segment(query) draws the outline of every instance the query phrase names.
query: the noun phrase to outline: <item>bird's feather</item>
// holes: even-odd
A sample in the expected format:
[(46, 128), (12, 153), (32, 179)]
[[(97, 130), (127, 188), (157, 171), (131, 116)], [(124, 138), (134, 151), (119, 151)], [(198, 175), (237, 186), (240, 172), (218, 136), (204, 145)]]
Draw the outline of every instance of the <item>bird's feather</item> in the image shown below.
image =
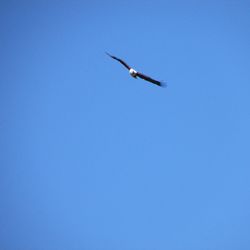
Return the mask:
[(121, 59), (111, 55), (110, 54), (106, 52), (107, 55), (114, 59), (118, 61), (129, 70), (131, 69), (131, 67)]
[(141, 78), (145, 80), (150, 82), (159, 86), (163, 86), (163, 82), (159, 81), (158, 81), (154, 79), (139, 72), (138, 71), (136, 75)]

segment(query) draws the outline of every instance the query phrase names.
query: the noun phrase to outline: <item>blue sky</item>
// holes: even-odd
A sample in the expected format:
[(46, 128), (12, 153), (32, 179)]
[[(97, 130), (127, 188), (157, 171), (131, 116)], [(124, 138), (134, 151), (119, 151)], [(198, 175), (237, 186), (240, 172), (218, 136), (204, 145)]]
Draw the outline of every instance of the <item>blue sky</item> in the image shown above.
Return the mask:
[[(0, 8), (0, 69), (0, 148), (1, 152), (0, 161), (0, 239), (1, 249), (12, 250), (72, 249), (101, 250), (117, 249), (128, 250), (166, 250), (220, 250), (250, 250), (250, 208), (250, 109), (250, 5), (248, 1), (1, 1)], [(168, 87), (162, 88), (131, 77), (122, 65), (108, 57), (105, 51), (120, 57), (136, 69), (157, 79), (167, 81)]]

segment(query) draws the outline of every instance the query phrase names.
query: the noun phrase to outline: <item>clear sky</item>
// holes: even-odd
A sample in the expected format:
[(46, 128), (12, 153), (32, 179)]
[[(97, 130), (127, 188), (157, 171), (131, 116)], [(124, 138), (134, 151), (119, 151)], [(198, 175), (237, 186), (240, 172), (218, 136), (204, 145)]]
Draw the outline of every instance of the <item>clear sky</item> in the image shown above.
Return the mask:
[[(241, 0), (213, 1), (55, 1), (7, 1), (0, 2), (0, 193), (0, 248), (4, 250), (156, 250), (250, 250), (250, 27), (250, 2)], [(168, 83), (168, 88), (162, 88), (139, 79), (132, 79), (124, 67), (106, 55), (105, 51), (122, 58), (137, 70)]]

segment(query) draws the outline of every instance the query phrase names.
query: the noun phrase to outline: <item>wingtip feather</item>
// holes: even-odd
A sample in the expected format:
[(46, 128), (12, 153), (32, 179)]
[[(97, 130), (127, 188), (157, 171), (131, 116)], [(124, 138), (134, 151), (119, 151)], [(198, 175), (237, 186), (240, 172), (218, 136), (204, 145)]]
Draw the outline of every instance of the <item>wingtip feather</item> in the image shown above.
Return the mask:
[(107, 52), (105, 50), (105, 54), (107, 54), (108, 56), (112, 56)]
[(167, 85), (168, 87), (167, 82), (161, 81), (160, 84), (161, 87), (167, 87)]

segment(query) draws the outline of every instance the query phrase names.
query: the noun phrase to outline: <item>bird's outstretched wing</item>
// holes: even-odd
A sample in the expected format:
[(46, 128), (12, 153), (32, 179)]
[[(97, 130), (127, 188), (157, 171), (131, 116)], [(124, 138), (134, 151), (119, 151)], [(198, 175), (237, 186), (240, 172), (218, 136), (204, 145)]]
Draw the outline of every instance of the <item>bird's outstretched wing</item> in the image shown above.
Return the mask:
[(163, 88), (164, 84), (164, 83), (160, 81), (158, 81), (154, 79), (153, 79), (150, 77), (143, 74), (139, 72), (137, 72), (136, 76), (137, 76), (143, 79), (159, 86), (162, 86)]
[(132, 68), (122, 60), (114, 56), (113, 56), (106, 52), (107, 55), (114, 59), (118, 61), (123, 65), (129, 70)]

